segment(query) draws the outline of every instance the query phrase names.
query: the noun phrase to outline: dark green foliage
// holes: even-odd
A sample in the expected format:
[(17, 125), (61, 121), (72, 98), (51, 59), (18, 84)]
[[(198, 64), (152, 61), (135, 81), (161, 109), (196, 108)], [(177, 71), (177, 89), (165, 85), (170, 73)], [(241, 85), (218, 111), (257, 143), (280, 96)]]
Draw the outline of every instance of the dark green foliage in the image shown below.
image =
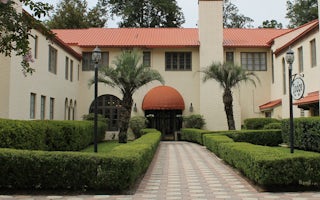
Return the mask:
[[(294, 146), (297, 148), (305, 150), (312, 151), (320, 152), (320, 118), (318, 117), (310, 117), (306, 118), (295, 118), (294, 121)], [(288, 144), (289, 144), (289, 134), (290, 132), (289, 119), (285, 119), (287, 120), (282, 120), (282, 133), (283, 141)]]
[(239, 10), (236, 5), (235, 5), (230, 1), (232, 0), (224, 0), (223, 11), (223, 26), (226, 28), (252, 28), (252, 27), (251, 23), (255, 20), (240, 13), (239, 14)]
[(203, 135), (206, 134), (210, 133), (209, 131), (197, 129), (191, 128), (183, 128), (185, 129), (181, 129), (181, 140), (186, 141), (197, 143), (202, 145), (203, 143)]
[(47, 37), (53, 37), (53, 33), (42, 25), (41, 21), (34, 18), (26, 12), (17, 11), (17, 7), (22, 7), (17, 3), (22, 3), (23, 5), (28, 7), (34, 14), (33, 15), (39, 19), (42, 17), (46, 16), (51, 7), (49, 4), (41, 2), (35, 2), (31, 0), (27, 0), (13, 1), (11, 0), (6, 3), (0, 2), (0, 31), (1, 35), (0, 40), (0, 54), (4, 54), (6, 56), (20, 56), (22, 70), (25, 75), (28, 73), (32, 74), (35, 70), (30, 67), (30, 64), (33, 60), (31, 53), (30, 38), (35, 36), (31, 32), (32, 28), (38, 30)]
[(276, 123), (272, 123), (264, 125), (264, 128), (262, 129), (281, 129), (282, 127), (282, 126), (281, 122), (274, 122)]
[(295, 185), (300, 183), (307, 182), (316, 185), (320, 185), (320, 154), (316, 153), (301, 151), (297, 150), (294, 154), (291, 154), (289, 149), (278, 147), (271, 147), (255, 145), (247, 143), (233, 142), (224, 136), (214, 135), (204, 135), (205, 143), (207, 148), (212, 151), (229, 164), (236, 168), (251, 180), (260, 185), (274, 187), (288, 185)]
[(276, 29), (274, 28), (278, 29), (282, 29), (283, 27), (282, 23), (277, 22), (276, 20), (272, 19), (273, 20), (268, 21), (270, 20), (266, 20), (262, 22), (262, 26), (259, 26), (259, 28), (269, 28)]
[(295, 28), (311, 21), (318, 18), (318, 1), (316, 0), (287, 0), (287, 9), (286, 18), (290, 19), (289, 24), (289, 28)]
[[(82, 118), (83, 120), (94, 121), (94, 113), (90, 113), (86, 115), (81, 116), (83, 117)], [(108, 119), (103, 116), (104, 115), (99, 114), (97, 115), (98, 117), (98, 121), (100, 121), (108, 124)]]
[(161, 136), (160, 132), (152, 132), (138, 139), (133, 142), (116, 147), (109, 153), (98, 154), (94, 153), (66, 152), (50, 152), (4, 149), (0, 149), (0, 188), (5, 189), (20, 189), (41, 190), (52, 189), (75, 190), (100, 190), (116, 192), (129, 189), (134, 185), (138, 178), (144, 174), (151, 161), (159, 143)]
[[(93, 142), (93, 123), (88, 121), (34, 121), (12, 120), (0, 119), (0, 148), (7, 148), (24, 149), (35, 150), (58, 151), (77, 151), (84, 148)], [(104, 138), (106, 127), (106, 123), (98, 122), (98, 140), (100, 141)]]
[(107, 5), (106, 0), (98, 0), (96, 6), (91, 9), (88, 9), (88, 4), (86, 0), (61, 0), (57, 5), (49, 20), (45, 21), (47, 26), (52, 29), (78, 29), (82, 28), (101, 27), (105, 27), (107, 20)]
[(283, 142), (282, 137), (281, 131), (280, 129), (278, 130), (247, 130), (232, 132), (230, 132), (224, 133), (231, 138), (236, 142), (246, 142), (259, 145), (272, 146), (277, 146)]
[(146, 128), (147, 119), (145, 117), (141, 116), (134, 116), (136, 117), (132, 117), (129, 122), (129, 126), (133, 132), (135, 136), (135, 138), (137, 138), (141, 137), (142, 133), (141, 132), (142, 129)]
[(181, 9), (177, 4), (176, 0), (142, 0), (109, 0), (110, 11), (112, 15), (116, 15), (122, 19), (119, 23), (119, 27), (134, 27), (138, 28), (163, 27), (180, 27), (185, 22), (183, 12), (182, 14)]
[(280, 121), (276, 119), (272, 118), (249, 118), (244, 120), (244, 127), (245, 129), (254, 130), (258, 130), (263, 129), (265, 125), (272, 123), (279, 123)]
[(186, 128), (191, 128), (202, 129), (205, 125), (205, 120), (202, 115), (201, 115), (193, 114), (195, 115), (185, 116), (183, 117), (183, 121), (185, 129)]

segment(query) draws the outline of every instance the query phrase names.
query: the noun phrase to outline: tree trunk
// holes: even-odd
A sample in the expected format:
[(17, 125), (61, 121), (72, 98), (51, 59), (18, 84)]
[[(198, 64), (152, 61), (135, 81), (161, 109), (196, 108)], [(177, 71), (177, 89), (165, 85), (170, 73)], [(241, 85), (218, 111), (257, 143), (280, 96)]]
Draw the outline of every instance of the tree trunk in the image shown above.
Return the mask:
[(235, 123), (233, 113), (233, 100), (232, 93), (230, 89), (225, 89), (224, 92), (223, 97), (223, 101), (225, 109), (226, 116), (227, 118), (228, 126), (229, 130), (235, 130)]
[(127, 143), (127, 132), (129, 127), (129, 123), (131, 116), (131, 111), (133, 103), (132, 95), (128, 94), (123, 94), (122, 107), (120, 114), (120, 126), (119, 139), (119, 143)]

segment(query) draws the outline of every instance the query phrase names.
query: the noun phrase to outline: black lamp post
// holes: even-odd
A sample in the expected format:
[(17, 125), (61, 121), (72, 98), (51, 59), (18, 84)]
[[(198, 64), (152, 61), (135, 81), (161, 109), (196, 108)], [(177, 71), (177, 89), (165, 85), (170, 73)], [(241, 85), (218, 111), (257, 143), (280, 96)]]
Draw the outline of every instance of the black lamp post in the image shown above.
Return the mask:
[(101, 60), (101, 50), (97, 47), (93, 50), (92, 55), (92, 61), (93, 61), (95, 65), (94, 66), (94, 88), (95, 86), (94, 95), (94, 152), (96, 152), (98, 151), (97, 146), (97, 132), (98, 127), (97, 123), (98, 119), (97, 99), (98, 93), (98, 64)]
[(293, 153), (294, 153), (294, 134), (293, 117), (293, 112), (292, 95), (291, 91), (292, 85), (292, 64), (294, 61), (294, 53), (291, 48), (286, 52), (286, 61), (289, 65), (289, 98), (290, 116), (290, 152)]

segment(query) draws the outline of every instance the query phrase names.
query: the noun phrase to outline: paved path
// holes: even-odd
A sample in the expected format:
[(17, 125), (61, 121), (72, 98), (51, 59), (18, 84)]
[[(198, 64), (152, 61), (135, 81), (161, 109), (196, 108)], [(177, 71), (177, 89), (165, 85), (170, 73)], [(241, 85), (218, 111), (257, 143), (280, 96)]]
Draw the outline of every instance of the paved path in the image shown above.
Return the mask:
[(213, 154), (200, 145), (184, 142), (162, 142), (156, 156), (135, 194), (133, 195), (100, 195), (60, 196), (32, 196), (26, 195), (12, 196), (0, 195), (0, 200), (10, 200), (14, 199), (27, 200), (81, 200), (97, 200), (101, 199), (110, 200), (176, 200), (181, 199), (186, 200), (190, 199), (195, 200), (220, 200), (224, 199), (231, 200), (268, 200), (272, 199), (291, 200), (320, 200), (320, 192), (282, 193), (273, 193), (259, 192), (233, 170), (224, 164)]

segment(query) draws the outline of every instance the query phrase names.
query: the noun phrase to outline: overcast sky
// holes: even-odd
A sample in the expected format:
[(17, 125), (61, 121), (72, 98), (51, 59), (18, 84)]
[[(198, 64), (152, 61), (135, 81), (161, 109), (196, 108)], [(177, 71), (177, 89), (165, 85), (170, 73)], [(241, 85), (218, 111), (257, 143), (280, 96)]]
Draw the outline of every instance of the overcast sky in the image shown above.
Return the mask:
[[(285, 18), (286, 12), (286, 0), (268, 0), (264, 1), (260, 0), (232, 0), (233, 4), (237, 6), (239, 10), (239, 13), (243, 14), (248, 17), (252, 18), (254, 21), (253, 26), (257, 27), (262, 24), (263, 21), (268, 20), (274, 19), (282, 23), (285, 28), (288, 24), (288, 20)], [(198, 4), (198, 0), (177, 0), (178, 4), (182, 9), (185, 16), (186, 22), (182, 27), (189, 28), (197, 27), (198, 14), (198, 10), (197, 8)], [(42, 2), (47, 2), (51, 4), (57, 4), (61, 0), (42, 0)], [(108, 27), (117, 27), (116, 22), (109, 20), (108, 23)], [(96, 4), (97, 0), (87, 0), (90, 7)]]

